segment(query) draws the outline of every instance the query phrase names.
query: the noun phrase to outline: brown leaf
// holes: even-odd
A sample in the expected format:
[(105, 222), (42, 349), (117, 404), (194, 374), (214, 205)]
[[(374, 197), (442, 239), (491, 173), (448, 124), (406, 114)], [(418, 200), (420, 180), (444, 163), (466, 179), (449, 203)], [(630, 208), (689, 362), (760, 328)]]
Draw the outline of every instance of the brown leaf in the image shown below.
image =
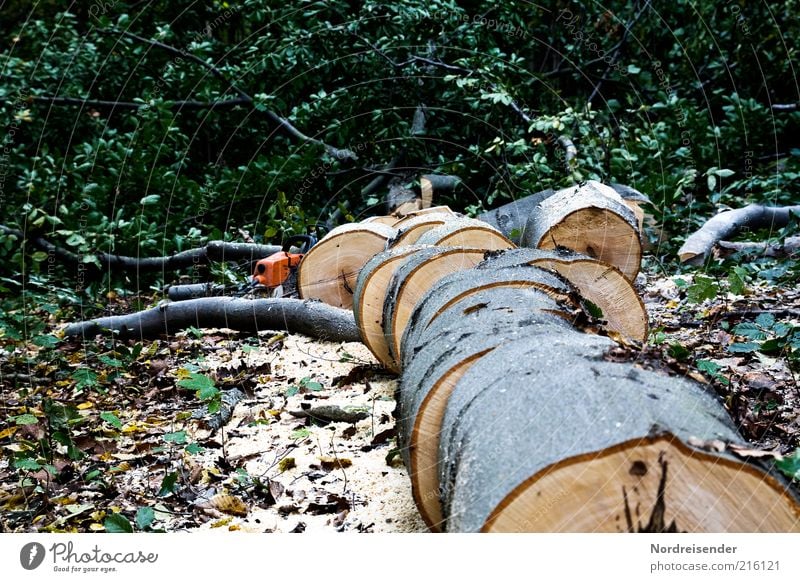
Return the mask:
[(336, 513), (350, 509), (349, 501), (344, 497), (332, 493), (328, 493), (314, 498), (307, 506), (305, 513), (310, 514), (319, 514)]
[(338, 457), (320, 457), (321, 466), (324, 470), (329, 471), (336, 469), (344, 469), (349, 467), (353, 464), (351, 459)]
[(240, 516), (245, 516), (249, 513), (246, 504), (238, 497), (228, 494), (215, 494), (209, 501), (210, 506), (218, 510), (231, 515)]
[(384, 430), (375, 435), (371, 442), (373, 446), (379, 445), (385, 443), (391, 439), (395, 434), (395, 427), (388, 429)]

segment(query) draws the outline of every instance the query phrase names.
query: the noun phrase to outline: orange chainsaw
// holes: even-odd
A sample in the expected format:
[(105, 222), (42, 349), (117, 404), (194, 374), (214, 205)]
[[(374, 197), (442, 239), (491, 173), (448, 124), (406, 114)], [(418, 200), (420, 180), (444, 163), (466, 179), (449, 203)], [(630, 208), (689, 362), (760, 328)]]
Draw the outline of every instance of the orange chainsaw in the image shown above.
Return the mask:
[[(296, 291), (296, 271), (303, 257), (317, 241), (313, 235), (296, 235), (288, 238), (282, 246), (282, 250), (266, 258), (260, 260), (256, 263), (251, 280), (251, 287), (255, 288), (260, 287), (266, 289), (272, 297), (284, 297), (293, 295)], [(299, 253), (290, 252), (291, 247), (296, 247), (300, 249)]]

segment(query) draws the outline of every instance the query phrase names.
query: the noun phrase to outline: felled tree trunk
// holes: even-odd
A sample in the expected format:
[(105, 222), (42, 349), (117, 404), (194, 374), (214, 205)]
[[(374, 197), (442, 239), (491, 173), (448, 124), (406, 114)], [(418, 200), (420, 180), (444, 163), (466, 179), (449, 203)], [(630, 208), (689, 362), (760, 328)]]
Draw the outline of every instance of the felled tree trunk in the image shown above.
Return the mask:
[(456, 220), (457, 217), (451, 213), (441, 212), (429, 213), (415, 214), (406, 217), (398, 221), (392, 226), (398, 230), (397, 238), (392, 241), (392, 247), (395, 248), (408, 245), (414, 245), (423, 234), (432, 229), (439, 227), (449, 221)]
[(244, 332), (256, 332), (264, 330), (284, 330), (302, 334), (328, 341), (339, 342), (359, 341), (359, 333), (351, 313), (319, 302), (290, 299), (243, 299), (227, 297), (211, 297), (168, 303), (128, 315), (106, 317), (70, 324), (64, 330), (65, 335), (89, 338), (107, 331), (116, 333), (119, 338), (153, 338), (163, 334), (170, 335), (189, 327), (226, 328)]
[[(616, 345), (611, 338), (579, 332), (573, 325), (581, 297), (570, 276), (581, 285), (580, 293), (608, 293), (600, 280), (609, 271), (632, 292), (630, 284), (617, 270), (587, 257), (528, 249), (499, 252), (470, 269), (470, 249), (425, 247), (406, 254), (386, 253), (372, 263), (358, 283), (365, 293), (384, 289), (383, 332), (394, 369), (402, 371), (399, 398), (399, 442), (411, 479), (414, 497), (430, 529), (457, 532), (486, 531), (800, 531), (800, 503), (770, 466), (735, 456), (724, 443), (742, 443), (719, 399), (696, 383), (606, 359), (607, 352)], [(370, 321), (378, 325), (376, 298)], [(377, 272), (384, 281), (379, 285), (370, 282)]]
[(540, 267), (557, 273), (571, 283), (580, 297), (599, 309), (600, 313), (594, 316), (602, 322), (601, 326), (607, 333), (627, 342), (644, 343), (648, 334), (648, 318), (644, 304), (630, 281), (615, 267), (596, 259), (567, 250), (549, 251), (538, 249), (523, 248), (501, 253), (478, 266), (479, 269), (500, 270), (528, 265)]
[(359, 274), (355, 287), (353, 303), (353, 313), (361, 335), (362, 341), (385, 368), (396, 370), (384, 332), (383, 323), (383, 313), (386, 294), (393, 276), (405, 258), (418, 251), (421, 247), (414, 245), (393, 248), (378, 254), (368, 261)]
[[(406, 338), (407, 350), (414, 353), (413, 357), (406, 357), (400, 392), (401, 449), (411, 478), (413, 495), (425, 520), (433, 530), (440, 530), (443, 521), (438, 470), (439, 440), (446, 405), (459, 380), (476, 361), (500, 345), (527, 337), (536, 337), (545, 344), (549, 342), (555, 330), (569, 330), (569, 312), (563, 310), (557, 302), (540, 289), (532, 287), (486, 287), (462, 298), (435, 312), (437, 317), (426, 325), (423, 318), (418, 318), (408, 327), (416, 332)], [(540, 269), (533, 268), (525, 270), (540, 273), (542, 280), (547, 280), (548, 274)], [(437, 303), (435, 294), (429, 294), (425, 303)], [(529, 273), (528, 278), (535, 279), (535, 273)]]
[(719, 241), (730, 238), (744, 228), (754, 229), (777, 229), (787, 226), (791, 212), (800, 216), (800, 206), (772, 207), (752, 204), (742, 208), (724, 211), (711, 218), (698, 230), (689, 236), (678, 252), (679, 257), (682, 262), (693, 264), (702, 264), (709, 256), (713, 248)]
[(471, 268), (483, 260), (486, 251), (479, 249), (471, 249), (456, 247), (425, 247), (407, 257), (395, 271), (390, 282), (384, 299), (382, 324), (392, 360), (391, 369), (398, 370), (402, 357), (400, 341), (412, 312), (419, 300), (433, 284), (450, 273)]

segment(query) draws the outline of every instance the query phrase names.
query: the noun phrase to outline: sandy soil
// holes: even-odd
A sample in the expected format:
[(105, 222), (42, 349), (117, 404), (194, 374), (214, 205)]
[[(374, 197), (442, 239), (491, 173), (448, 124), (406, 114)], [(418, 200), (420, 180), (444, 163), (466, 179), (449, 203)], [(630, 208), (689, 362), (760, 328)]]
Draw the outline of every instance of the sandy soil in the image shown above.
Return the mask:
[[(367, 348), (359, 343), (334, 344), (316, 341), (302, 336), (290, 335), (264, 348), (219, 350), (199, 364), (203, 372), (216, 376), (231, 370), (271, 370), (270, 374), (260, 376), (254, 392), (237, 404), (230, 422), (213, 436), (209, 430), (197, 429), (192, 436), (197, 442), (220, 445), (205, 455), (192, 457), (191, 464), (208, 467), (223, 454), (227, 461), (263, 483), (270, 482), (274, 500), (245, 500), (248, 514), (234, 517), (214, 508), (226, 486), (210, 487), (198, 499), (199, 506), (212, 516), (200, 529), (238, 530), (260, 532), (323, 531), (418, 532), (426, 529), (414, 505), (408, 477), (398, 455), (388, 464), (386, 455), (396, 446), (389, 431), (393, 430), (396, 380), (383, 374), (334, 386), (336, 378), (346, 377), (355, 368), (370, 366), (376, 363)], [(355, 423), (333, 422), (322, 427), (291, 415), (308, 405), (335, 405), (352, 412), (363, 412), (366, 418)], [(259, 335), (267, 343), (274, 332)]]

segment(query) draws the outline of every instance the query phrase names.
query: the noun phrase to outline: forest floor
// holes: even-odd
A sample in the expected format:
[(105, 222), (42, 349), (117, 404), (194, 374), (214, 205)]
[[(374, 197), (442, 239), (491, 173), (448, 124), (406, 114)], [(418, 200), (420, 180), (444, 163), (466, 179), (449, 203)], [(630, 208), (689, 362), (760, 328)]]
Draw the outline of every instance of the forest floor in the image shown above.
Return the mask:
[[(229, 331), (191, 329), (171, 338), (140, 343), (60, 341), (51, 345), (17, 347), (0, 355), (2, 390), (0, 430), (0, 531), (174, 531), (197, 530), (272, 532), (333, 531), (372, 532), (413, 532), (426, 530), (413, 504), (408, 476), (396, 451), (394, 377), (385, 374), (362, 343), (324, 343), (301, 336), (269, 331), (250, 337)], [(690, 302), (685, 289), (693, 283), (690, 275), (669, 278), (650, 276), (640, 289), (651, 320), (651, 337), (644, 349), (621, 347), (607, 357), (694, 378), (718, 393), (750, 447), (738, 454), (783, 458), (784, 467), (800, 469), (800, 457), (788, 456), (800, 446), (800, 391), (779, 338), (787, 321), (797, 326), (800, 315), (800, 291), (765, 284), (738, 296), (723, 293), (698, 302)], [(132, 311), (129, 301), (114, 299), (116, 312)], [(223, 394), (220, 412), (209, 414), (209, 403), (220, 403), (216, 388)], [(53, 315), (52, 329), (61, 325)]]

